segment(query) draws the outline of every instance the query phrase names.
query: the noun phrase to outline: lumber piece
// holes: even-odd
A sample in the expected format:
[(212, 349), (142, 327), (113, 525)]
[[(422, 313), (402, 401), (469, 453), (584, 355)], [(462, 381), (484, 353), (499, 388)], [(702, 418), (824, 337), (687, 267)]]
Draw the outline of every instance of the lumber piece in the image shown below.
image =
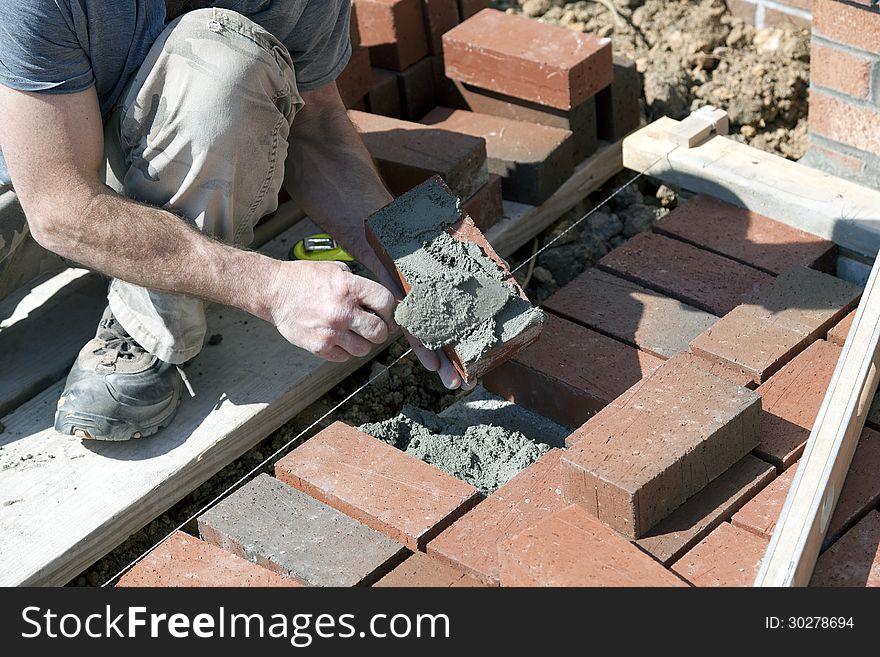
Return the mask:
[(880, 336), (880, 261), (876, 261), (809, 439), (755, 582), (755, 586), (806, 586), (810, 581), (822, 543), (832, 517), (878, 384), (878, 367)]
[(669, 131), (678, 124), (675, 120), (665, 117), (625, 137), (623, 145), (623, 166), (636, 171), (644, 171), (650, 167), (650, 175), (666, 183), (695, 192), (707, 194), (832, 241), (856, 254), (873, 258), (880, 249), (880, 191), (870, 189), (718, 135), (693, 148), (682, 148), (669, 139)]

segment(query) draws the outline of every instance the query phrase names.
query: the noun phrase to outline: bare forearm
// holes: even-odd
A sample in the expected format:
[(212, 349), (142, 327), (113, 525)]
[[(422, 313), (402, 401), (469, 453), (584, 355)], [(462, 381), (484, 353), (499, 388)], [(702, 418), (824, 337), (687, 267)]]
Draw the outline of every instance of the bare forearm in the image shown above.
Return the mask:
[(270, 301), (267, 297), (277, 271), (276, 262), (259, 254), (240, 250), (213, 240), (191, 227), (181, 218), (161, 209), (137, 203), (105, 189), (92, 192), (75, 221), (54, 222), (55, 229), (43, 237), (44, 246), (89, 268), (143, 287), (192, 296), (240, 308), (264, 319), (268, 318)]
[(285, 187), (306, 214), (330, 233), (357, 259), (375, 272), (379, 266), (377, 258), (364, 239), (363, 222), (368, 215), (386, 205), (394, 198), (385, 187), (361, 138), (350, 121), (334, 88), (329, 96), (322, 95), (321, 102), (307, 103), (306, 108), (296, 117), (286, 164)]

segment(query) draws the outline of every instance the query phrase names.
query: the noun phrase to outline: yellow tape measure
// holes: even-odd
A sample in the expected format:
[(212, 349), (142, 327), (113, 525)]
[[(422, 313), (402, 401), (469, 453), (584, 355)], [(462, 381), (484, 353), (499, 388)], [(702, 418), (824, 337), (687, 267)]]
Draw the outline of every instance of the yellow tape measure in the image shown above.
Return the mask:
[(288, 255), (288, 260), (333, 261), (354, 261), (353, 257), (344, 249), (328, 234), (316, 234), (299, 241), (293, 246)]

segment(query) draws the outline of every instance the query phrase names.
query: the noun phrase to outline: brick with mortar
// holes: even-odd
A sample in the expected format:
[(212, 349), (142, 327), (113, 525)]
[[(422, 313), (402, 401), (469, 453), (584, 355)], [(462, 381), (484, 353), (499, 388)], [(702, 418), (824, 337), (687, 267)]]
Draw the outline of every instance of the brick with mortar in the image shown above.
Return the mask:
[(395, 195), (400, 195), (435, 175), (440, 175), (456, 195), (462, 198), (469, 198), (490, 180), (487, 166), (485, 141), (478, 137), (357, 111), (349, 111), (349, 116), (360, 133), (370, 153), (375, 160), (386, 183)]
[(871, 13), (845, 3), (832, 0), (814, 0), (813, 7), (813, 28), (816, 33), (835, 41), (871, 52), (877, 52), (877, 45), (880, 41), (880, 13)]
[(874, 154), (880, 154), (880, 132), (876, 129), (880, 120), (880, 109), (858, 106), (827, 94), (814, 88), (810, 93), (809, 125), (811, 133)]
[(819, 557), (810, 585), (826, 587), (880, 587), (880, 513), (872, 511)]
[(719, 320), (716, 316), (697, 309), (631, 282), (592, 267), (547, 299), (542, 306), (560, 316), (639, 348), (655, 356), (666, 359), (688, 349), (689, 342)]
[(405, 561), (377, 582), (374, 587), (438, 588), (459, 587), (483, 587), (485, 584), (456, 567), (420, 552), (416, 552)]
[(727, 258), (661, 235), (646, 233), (637, 235), (601, 259), (598, 264), (599, 268), (658, 291), (692, 306), (719, 316), (726, 314), (742, 302), (745, 296), (773, 279), (770, 275)]
[(637, 545), (667, 566), (678, 559), (721, 523), (730, 519), (732, 515), (770, 483), (775, 476), (775, 467), (751, 455), (747, 455), (697, 493), (656, 526), (644, 537), (636, 541)]
[[(877, 479), (877, 473), (880, 469), (880, 433), (866, 427), (862, 433), (826, 534), (826, 544), (834, 541), (880, 502), (880, 483)], [(732, 518), (733, 524), (767, 539), (771, 537), (797, 469), (796, 463), (787, 470), (739, 510)]]
[(854, 54), (814, 41), (811, 47), (811, 60), (810, 79), (812, 84), (826, 87), (859, 99), (867, 99), (871, 89), (872, 72), (875, 62), (863, 56)]
[(460, 567), (487, 584), (498, 585), (500, 576), (499, 543), (566, 506), (560, 487), (559, 458), (562, 450), (552, 449), (475, 507), (428, 544), (427, 553), (449, 563)]
[(686, 586), (682, 581), (620, 535), (589, 514), (578, 505), (571, 505), (560, 511), (540, 520), (534, 525), (520, 532), (499, 546), (501, 568), (500, 577), (502, 586), (558, 587), (586, 586)]
[(476, 503), (480, 497), (474, 487), (379, 440), (341, 422), (335, 422), (275, 463), (275, 472), (278, 479), (352, 517), (414, 550), (422, 549), (429, 540)]
[(278, 573), (312, 586), (344, 586), (369, 585), (398, 565), (409, 553), (403, 545), (266, 474), (262, 474), (203, 514), (198, 519), (199, 532), (203, 539)]
[(778, 274), (799, 265), (829, 272), (836, 263), (837, 248), (834, 243), (811, 234), (772, 220), (759, 214), (705, 195), (698, 195), (678, 206), (669, 214), (659, 220), (655, 227), (656, 232), (687, 242), (773, 274)]
[(430, 54), (424, 24), (422, 0), (353, 0), (357, 7), (358, 29), (362, 45), (369, 48), (372, 64), (379, 67), (401, 71)]
[(613, 72), (611, 44), (609, 39), (570, 30), (560, 26), (535, 21), (487, 8), (444, 35), (443, 39), (446, 73), (448, 77), (486, 89), (560, 109), (576, 107), (612, 82)]
[(756, 393), (687, 363), (671, 359), (611, 403), (568, 437), (561, 461), (564, 493), (567, 500), (578, 503), (611, 527), (632, 538), (639, 538), (752, 450), (759, 441), (761, 399)]
[(119, 580), (118, 587), (291, 587), (302, 586), (299, 582), (277, 574), (225, 550), (179, 531), (175, 531), (159, 546), (151, 551)]
[(485, 139), (490, 173), (494, 173), (502, 177), (502, 186), (504, 198), (518, 202), (539, 205), (552, 195), (561, 184), (570, 177), (574, 167), (572, 135), (570, 131), (461, 110), (437, 107), (422, 119), (421, 124)]
[(748, 587), (753, 585), (767, 548), (767, 541), (728, 523), (723, 523), (672, 566), (672, 570), (692, 584), (699, 587)]
[(662, 360), (617, 341), (555, 316), (548, 314), (540, 340), (483, 377), (483, 385), (496, 394), (531, 409), (568, 427), (577, 427), (661, 364)]
[(803, 452), (806, 443), (840, 356), (840, 348), (825, 341), (817, 341), (800, 354), (766, 382), (757, 388), (757, 393), (762, 396), (764, 413), (760, 443), (755, 451), (756, 455), (772, 463), (781, 471), (793, 464)]

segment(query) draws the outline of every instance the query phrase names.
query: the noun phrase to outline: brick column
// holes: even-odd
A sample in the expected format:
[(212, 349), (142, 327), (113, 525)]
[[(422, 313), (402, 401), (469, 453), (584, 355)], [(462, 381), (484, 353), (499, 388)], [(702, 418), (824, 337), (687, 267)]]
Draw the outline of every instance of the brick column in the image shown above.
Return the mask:
[(815, 0), (812, 38), (810, 106), (809, 112), (810, 148), (803, 161), (810, 165), (874, 188), (880, 188), (880, 10), (877, 0), (840, 1), (834, 0)]

